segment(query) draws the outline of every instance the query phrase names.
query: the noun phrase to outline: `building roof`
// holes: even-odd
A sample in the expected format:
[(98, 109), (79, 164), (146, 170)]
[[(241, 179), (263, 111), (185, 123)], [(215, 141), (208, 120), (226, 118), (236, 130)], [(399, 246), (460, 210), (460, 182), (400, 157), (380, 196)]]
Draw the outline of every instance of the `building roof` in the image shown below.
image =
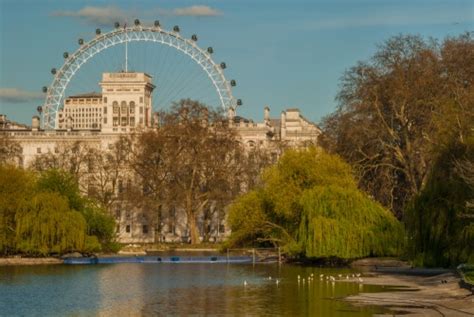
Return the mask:
[(75, 95), (67, 97), (69, 98), (101, 98), (102, 96), (102, 94), (94, 91), (95, 92), (91, 92)]

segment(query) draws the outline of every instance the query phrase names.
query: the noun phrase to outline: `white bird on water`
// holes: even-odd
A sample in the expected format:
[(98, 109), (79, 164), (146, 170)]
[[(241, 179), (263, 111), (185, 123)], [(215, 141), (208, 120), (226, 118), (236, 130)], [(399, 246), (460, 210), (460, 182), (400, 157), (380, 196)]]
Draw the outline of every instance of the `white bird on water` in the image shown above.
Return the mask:
[(270, 276), (267, 278), (270, 280), (272, 280), (272, 277)]
[(359, 283), (363, 283), (363, 279), (359, 277), (358, 278)]
[(320, 278), (323, 278), (324, 276), (324, 274), (320, 274)]
[(244, 286), (247, 286), (247, 281), (245, 279), (244, 284)]
[(276, 283), (277, 287), (279, 284), (279, 280), (277, 278)]

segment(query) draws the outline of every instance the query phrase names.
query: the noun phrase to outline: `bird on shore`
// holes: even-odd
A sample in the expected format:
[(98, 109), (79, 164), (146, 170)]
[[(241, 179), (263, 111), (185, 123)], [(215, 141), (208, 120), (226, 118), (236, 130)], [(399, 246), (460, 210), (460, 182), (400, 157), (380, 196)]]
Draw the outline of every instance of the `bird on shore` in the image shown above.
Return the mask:
[(357, 272), (356, 277), (360, 277), (361, 275), (362, 274), (358, 273)]
[(272, 280), (272, 277), (270, 276), (269, 275), (268, 280)]
[(349, 275), (346, 275), (346, 279), (349, 279)]
[(323, 278), (324, 276), (324, 274), (320, 274), (320, 278)]
[(277, 287), (279, 284), (279, 280), (277, 278), (276, 283)]
[(247, 286), (248, 285), (246, 279), (244, 282), (244, 286)]
[(363, 283), (363, 279), (359, 277), (358, 278), (359, 283)]

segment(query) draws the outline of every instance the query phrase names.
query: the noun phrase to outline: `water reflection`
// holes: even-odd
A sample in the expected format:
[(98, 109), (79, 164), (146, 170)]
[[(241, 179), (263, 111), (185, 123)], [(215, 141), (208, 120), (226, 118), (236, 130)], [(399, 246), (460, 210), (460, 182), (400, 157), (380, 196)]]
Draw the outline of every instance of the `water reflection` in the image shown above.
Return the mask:
[[(0, 267), (0, 300), (1, 314), (9, 315), (46, 315), (51, 316), (74, 315), (101, 315), (105, 316), (144, 315), (232, 314), (249, 315), (369, 316), (380, 311), (373, 308), (351, 306), (338, 299), (362, 291), (367, 292), (382, 291), (383, 287), (364, 285), (361, 290), (359, 284), (342, 281), (332, 282), (318, 279), (320, 274), (338, 276), (354, 273), (348, 269), (326, 269), (288, 265), (264, 264), (258, 265), (228, 264), (175, 264), (156, 263), (152, 264), (122, 264), (78, 266), (57, 265), (24, 267)], [(307, 280), (313, 273), (313, 280)], [(298, 283), (298, 274), (302, 279)]]

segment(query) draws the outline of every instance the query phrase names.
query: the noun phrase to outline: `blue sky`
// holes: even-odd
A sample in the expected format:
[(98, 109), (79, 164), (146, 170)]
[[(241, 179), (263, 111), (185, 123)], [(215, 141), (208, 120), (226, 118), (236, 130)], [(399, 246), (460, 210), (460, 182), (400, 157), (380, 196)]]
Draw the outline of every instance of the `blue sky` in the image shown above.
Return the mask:
[(396, 34), (414, 34), (441, 39), (468, 31), (474, 31), (474, 1), (453, 0), (407, 1), (362, 0), (264, 1), (252, 0), (190, 1), (181, 0), (147, 1), (112, 1), (0, 0), (0, 112), (17, 121), (28, 123), (42, 101), (41, 87), (51, 84), (50, 68), (62, 66), (64, 51), (73, 52), (77, 47), (77, 38), (93, 38), (95, 28), (100, 27), (105, 31), (111, 28), (113, 21), (118, 19), (132, 21), (136, 16), (144, 21), (160, 20), (166, 29), (179, 24), (184, 36), (199, 34), (199, 46), (214, 46), (216, 61), (225, 61), (229, 67), (225, 70), (227, 79), (235, 78), (239, 82), (233, 94), (245, 102), (237, 113), (257, 120), (262, 120), (264, 106), (269, 105), (274, 118), (285, 108), (297, 107), (312, 121), (319, 122), (321, 118), (335, 110), (337, 104), (334, 99), (338, 91), (339, 80), (344, 71), (360, 60), (367, 60), (375, 51), (378, 44)]

